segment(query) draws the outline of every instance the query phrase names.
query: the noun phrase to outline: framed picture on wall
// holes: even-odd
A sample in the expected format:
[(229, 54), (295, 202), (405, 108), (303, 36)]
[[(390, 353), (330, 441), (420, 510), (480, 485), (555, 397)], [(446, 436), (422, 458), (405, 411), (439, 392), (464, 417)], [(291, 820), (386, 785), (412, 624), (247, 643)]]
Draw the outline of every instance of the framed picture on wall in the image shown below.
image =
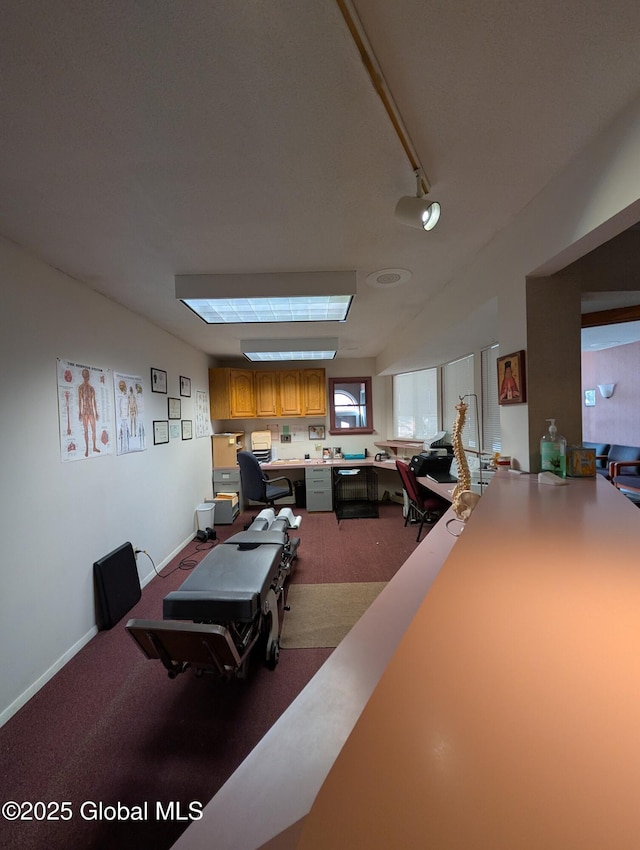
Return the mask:
[(311, 440), (325, 440), (325, 426), (321, 425), (317, 425), (315, 426), (308, 426), (308, 438)]
[(167, 394), (167, 371), (156, 369), (152, 367), (151, 370), (151, 386), (152, 392), (163, 393)]
[(179, 379), (180, 383), (180, 396), (187, 397), (191, 397), (191, 379), (181, 375)]
[(169, 424), (167, 420), (153, 420), (153, 431), (154, 445), (168, 443), (169, 441)]
[(168, 400), (168, 418), (173, 420), (181, 418), (181, 400), (178, 398), (173, 398), (169, 397)]
[(526, 396), (525, 351), (522, 350), (497, 358), (498, 403), (501, 405), (525, 403)]
[(193, 433), (192, 420), (182, 420), (182, 440), (188, 440), (192, 439)]
[(588, 389), (584, 391), (584, 402), (585, 406), (595, 406), (596, 402), (596, 394), (595, 389)]

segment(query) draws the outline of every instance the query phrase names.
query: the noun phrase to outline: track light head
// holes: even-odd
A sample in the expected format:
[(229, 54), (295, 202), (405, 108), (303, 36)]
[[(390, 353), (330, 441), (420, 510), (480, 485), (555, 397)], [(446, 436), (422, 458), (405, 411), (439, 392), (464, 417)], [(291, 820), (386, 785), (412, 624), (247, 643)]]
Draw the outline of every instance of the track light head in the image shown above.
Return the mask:
[(421, 178), (420, 169), (416, 169), (414, 173), (416, 178), (416, 196), (404, 196), (398, 202), (395, 209), (395, 216), (403, 224), (428, 231), (432, 230), (438, 223), (441, 212), (440, 202), (428, 200), (424, 195), (423, 189), (427, 188)]
[(424, 197), (419, 197), (405, 196), (400, 199), (397, 204), (395, 210), (395, 216), (403, 224), (429, 231), (435, 227), (440, 217), (441, 207), (437, 201), (431, 201)]

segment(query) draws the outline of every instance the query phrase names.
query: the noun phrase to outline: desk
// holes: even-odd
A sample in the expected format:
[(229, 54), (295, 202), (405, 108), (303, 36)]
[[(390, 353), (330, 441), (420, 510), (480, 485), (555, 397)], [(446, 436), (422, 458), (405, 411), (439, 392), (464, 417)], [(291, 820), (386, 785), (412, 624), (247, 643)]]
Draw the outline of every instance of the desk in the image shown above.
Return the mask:
[(345, 459), (319, 460), (284, 459), (261, 464), (261, 468), (266, 472), (281, 475), (289, 471), (304, 471), (305, 477), (307, 511), (333, 511), (333, 491), (332, 480), (334, 471), (338, 469), (369, 469), (373, 467), (388, 470), (398, 476), (394, 461), (375, 461), (370, 457), (362, 459)]
[(451, 503), (453, 499), (453, 492), (456, 485), (455, 483), (443, 483), (437, 482), (426, 476), (418, 476), (417, 480), (419, 484), (447, 501)]
[(351, 468), (363, 466), (372, 466), (396, 471), (395, 462), (390, 460), (384, 461), (376, 461), (369, 455), (366, 459), (333, 459), (329, 460), (313, 459), (309, 460), (301, 459), (285, 459), (272, 461), (261, 464), (261, 468), (266, 471), (291, 470), (299, 470), (316, 467), (343, 468)]

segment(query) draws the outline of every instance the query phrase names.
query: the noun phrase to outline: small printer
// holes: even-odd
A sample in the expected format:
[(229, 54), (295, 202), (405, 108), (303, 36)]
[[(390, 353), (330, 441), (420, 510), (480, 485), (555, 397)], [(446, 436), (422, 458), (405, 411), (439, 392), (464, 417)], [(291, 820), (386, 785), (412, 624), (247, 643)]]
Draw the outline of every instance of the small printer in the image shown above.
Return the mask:
[(432, 451), (428, 452), (424, 451), (419, 454), (412, 456), (409, 466), (417, 477), (438, 474), (440, 475), (449, 473), (454, 456), (452, 451), (445, 454), (440, 454)]

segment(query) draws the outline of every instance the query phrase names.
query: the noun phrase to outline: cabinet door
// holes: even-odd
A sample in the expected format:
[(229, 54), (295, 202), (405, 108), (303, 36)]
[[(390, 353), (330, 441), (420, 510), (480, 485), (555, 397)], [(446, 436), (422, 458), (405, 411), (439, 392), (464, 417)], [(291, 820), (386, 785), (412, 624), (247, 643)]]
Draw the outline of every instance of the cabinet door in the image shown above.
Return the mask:
[(230, 369), (230, 412), (231, 418), (255, 418), (256, 412), (254, 384), (254, 373), (249, 370), (242, 370)]
[(278, 390), (277, 373), (268, 371), (256, 371), (255, 376), (256, 406), (256, 416), (259, 418), (272, 418), (278, 416)]
[(229, 370), (224, 368), (209, 369), (209, 381), (210, 415), (212, 420), (226, 419), (230, 419), (230, 399), (229, 376)]
[(303, 415), (308, 416), (326, 416), (326, 378), (324, 369), (306, 369), (301, 372), (302, 380), (303, 410)]
[(279, 386), (280, 408), (279, 415), (282, 417), (298, 417), (302, 415), (302, 405), (300, 379), (300, 370), (288, 370), (279, 373)]

